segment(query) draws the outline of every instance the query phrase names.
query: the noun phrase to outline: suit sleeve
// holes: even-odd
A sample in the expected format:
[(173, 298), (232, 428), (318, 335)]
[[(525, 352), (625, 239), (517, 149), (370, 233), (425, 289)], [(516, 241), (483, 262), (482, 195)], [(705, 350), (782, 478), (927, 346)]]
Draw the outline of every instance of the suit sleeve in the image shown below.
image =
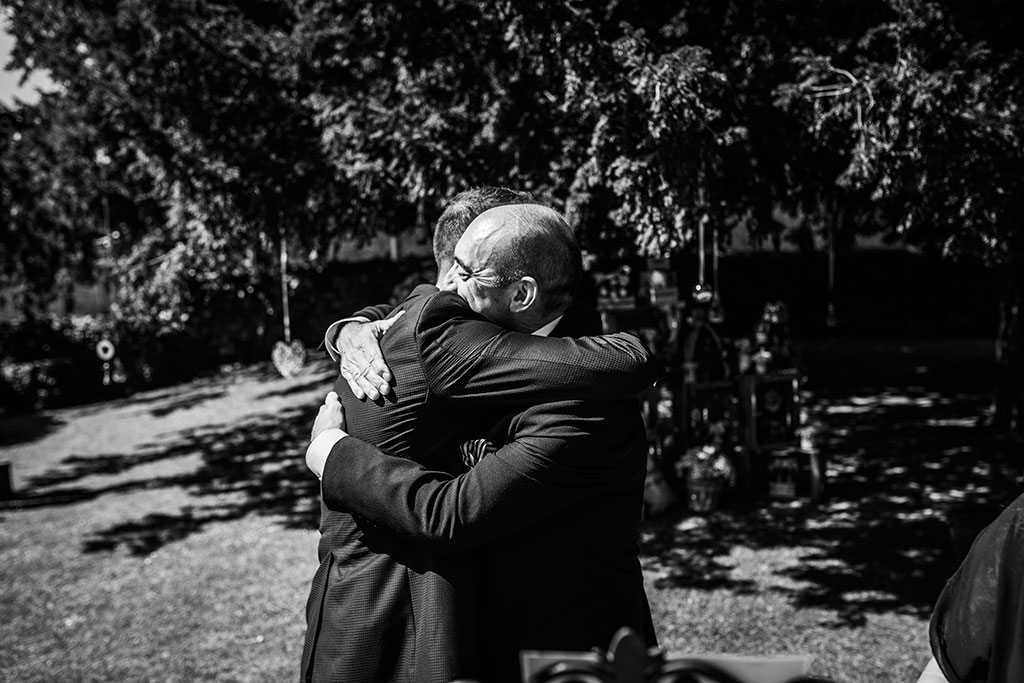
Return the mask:
[[(564, 415), (557, 423), (529, 429), (461, 476), (431, 470), (409, 459), (389, 456), (373, 445), (349, 436), (335, 445), (325, 467), (322, 483), (323, 501), (329, 509), (347, 511), (360, 515), (416, 544), (427, 546), (437, 552), (460, 552), (474, 548), (529, 527), (627, 478), (643, 476), (645, 459), (630, 451), (628, 443), (645, 443), (638, 414), (627, 422), (620, 421), (595, 431), (583, 420)], [(607, 447), (613, 431), (622, 442), (621, 448)], [(598, 452), (614, 454), (597, 463), (592, 460)]]
[(373, 322), (385, 319), (394, 310), (395, 306), (388, 304), (378, 304), (365, 307), (349, 316), (353, 318), (361, 317), (365, 318), (371, 322)]
[(388, 304), (379, 304), (362, 309), (349, 317), (338, 320), (329, 325), (325, 333), (323, 345), (332, 362), (339, 363), (340, 355), (336, 345), (336, 339), (342, 327), (349, 322), (356, 322), (361, 319), (370, 322), (381, 320), (387, 317), (394, 308)]
[(637, 396), (663, 375), (664, 371), (636, 336), (625, 333), (579, 338), (547, 338), (506, 330), (475, 314), (457, 295), (441, 292), (424, 309), (417, 332), (424, 373), (432, 391), (442, 398), (513, 406), (574, 399), (615, 400)]

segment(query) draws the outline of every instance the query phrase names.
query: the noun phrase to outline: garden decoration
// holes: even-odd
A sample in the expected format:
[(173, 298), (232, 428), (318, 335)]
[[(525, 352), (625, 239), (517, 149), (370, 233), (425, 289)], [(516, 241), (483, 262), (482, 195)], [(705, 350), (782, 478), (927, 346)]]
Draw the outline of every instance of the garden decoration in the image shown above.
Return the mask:
[(119, 384), (123, 384), (127, 379), (123, 366), (119, 358), (116, 357), (116, 348), (113, 342), (109, 339), (105, 337), (96, 344), (95, 350), (97, 356), (102, 363), (103, 373), (103, 378), (102, 382), (104, 386), (108, 386), (112, 383)]
[(105, 386), (111, 384), (110, 362), (114, 358), (116, 351), (114, 344), (108, 339), (104, 338), (96, 344), (96, 354), (102, 363), (104, 373), (103, 382)]
[(736, 475), (735, 467), (725, 442), (726, 424), (719, 421), (710, 425), (711, 442), (688, 448), (676, 464), (677, 473), (686, 483), (689, 508), (695, 512), (705, 513), (716, 509), (721, 492), (727, 486), (731, 486), (735, 483)]
[(716, 381), (727, 379), (730, 375), (730, 369), (726, 361), (722, 341), (709, 322), (708, 313), (704, 308), (698, 307), (692, 310), (689, 320), (691, 328), (683, 344), (683, 366), (685, 381), (690, 383)]
[(768, 477), (769, 497), (777, 499), (793, 499), (797, 497), (797, 479), (799, 475), (799, 463), (796, 457), (788, 452), (774, 454), (770, 457), (768, 465)]
[(698, 172), (697, 193), (696, 203), (700, 211), (697, 228), (698, 236), (698, 281), (695, 285), (692, 294), (694, 301), (700, 304), (707, 304), (711, 302), (714, 293), (706, 283), (705, 278), (706, 250), (705, 240), (706, 226), (710, 219), (707, 207), (705, 180), (705, 159), (701, 156)]
[(835, 328), (838, 324), (835, 306), (835, 264), (836, 254), (834, 229), (830, 220), (828, 227), (828, 299), (826, 321), (827, 328)]
[(770, 371), (790, 368), (794, 367), (794, 352), (789, 327), (789, 309), (783, 301), (767, 302), (755, 329), (754, 339), (757, 350), (753, 358), (758, 374), (764, 374)]
[(647, 472), (644, 487), (644, 495), (645, 513), (652, 515), (657, 515), (671, 508), (676, 503), (676, 497), (662, 473), (658, 463), (661, 458), (659, 442), (655, 441), (649, 445), (649, 449), (647, 461)]
[(692, 294), (694, 301), (701, 304), (706, 304), (712, 301), (714, 293), (705, 281), (706, 260), (705, 229), (709, 218), (706, 212), (701, 215), (698, 224), (698, 281), (695, 285)]
[[(825, 98), (839, 98), (848, 95), (860, 86), (865, 86), (850, 71), (829, 66), (828, 70), (835, 75), (841, 76), (849, 82), (832, 83), (810, 86), (810, 97), (815, 100)], [(838, 323), (834, 301), (835, 246), (834, 218), (827, 221), (828, 241), (828, 292), (829, 296), (826, 319), (826, 327), (835, 328)], [(854, 105), (856, 125), (856, 130), (865, 131), (863, 116), (875, 106), (875, 101), (870, 87), (864, 87), (868, 99), (866, 112), (859, 99)], [(864, 138), (860, 137), (858, 144), (858, 152), (857, 156), (862, 158), (865, 154), (864, 144)]]
[(721, 683), (832, 683), (828, 680), (806, 676), (814, 657), (807, 655), (752, 656), (714, 654), (683, 656), (669, 655), (659, 647), (648, 648), (638, 634), (628, 627), (623, 627), (615, 634), (607, 651), (597, 647), (588, 652), (553, 652), (526, 650), (521, 653), (522, 679), (529, 683)]
[(613, 273), (600, 273), (595, 275), (595, 282), (597, 287), (599, 309), (617, 309), (632, 306), (634, 302), (630, 294), (630, 284), (632, 276), (632, 268), (628, 265), (623, 265)]
[(724, 322), (725, 316), (725, 312), (721, 300), (719, 282), (719, 248), (717, 224), (712, 226), (712, 257), (713, 291), (711, 301), (708, 313), (708, 318), (709, 322), (716, 325)]
[(284, 334), (284, 341), (278, 341), (272, 351), (272, 361), (275, 367), (282, 376), (287, 377), (295, 376), (303, 367), (306, 355), (304, 347), (300, 341), (291, 339), (287, 270), (287, 250), (283, 235), (280, 241), (281, 290)]

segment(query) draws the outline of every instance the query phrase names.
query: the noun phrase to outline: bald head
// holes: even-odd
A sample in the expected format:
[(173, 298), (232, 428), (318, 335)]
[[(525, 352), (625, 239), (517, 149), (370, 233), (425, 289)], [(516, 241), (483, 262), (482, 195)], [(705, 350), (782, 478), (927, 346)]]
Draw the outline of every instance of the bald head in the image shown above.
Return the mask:
[(578, 286), (582, 270), (582, 261), (580, 248), (570, 227), (556, 211), (542, 205), (526, 203), (491, 208), (479, 215), (470, 225), (459, 246), (469, 246), (470, 257), (478, 264), (486, 264), (494, 279), (493, 286), (503, 287), (527, 277), (533, 278), (539, 287), (538, 307), (532, 313), (549, 319), (561, 314), (571, 301)]

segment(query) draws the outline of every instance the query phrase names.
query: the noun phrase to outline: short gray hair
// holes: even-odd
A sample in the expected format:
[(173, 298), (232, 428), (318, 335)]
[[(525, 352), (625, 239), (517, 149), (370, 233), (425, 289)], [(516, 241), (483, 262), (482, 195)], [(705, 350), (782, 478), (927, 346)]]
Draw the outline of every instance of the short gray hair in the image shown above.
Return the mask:
[(514, 204), (525, 204), (534, 201), (529, 193), (496, 186), (482, 186), (462, 191), (454, 197), (436, 222), (433, 237), (433, 253), (439, 270), (444, 271), (453, 263), (455, 248), (464, 233), (475, 218), (487, 210), (500, 206)]

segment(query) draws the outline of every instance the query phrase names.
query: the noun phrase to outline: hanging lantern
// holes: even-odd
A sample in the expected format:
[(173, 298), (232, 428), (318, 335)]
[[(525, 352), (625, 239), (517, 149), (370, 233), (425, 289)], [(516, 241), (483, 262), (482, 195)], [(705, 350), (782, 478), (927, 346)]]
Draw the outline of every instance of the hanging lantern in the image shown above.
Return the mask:
[(721, 301), (719, 283), (719, 253), (717, 224), (712, 229), (713, 244), (712, 245), (712, 259), (714, 284), (712, 297), (708, 315), (709, 322), (713, 324), (721, 324), (725, 318), (725, 312)]
[(282, 233), (280, 244), (281, 295), (285, 341), (279, 341), (274, 345), (271, 358), (275, 367), (282, 376), (287, 377), (295, 376), (303, 367), (306, 355), (304, 346), (297, 340), (291, 340), (289, 301), (287, 269), (287, 252), (285, 240)]
[(694, 287), (692, 294), (694, 301), (701, 304), (707, 304), (713, 299), (713, 293), (705, 281), (705, 270), (706, 252), (705, 237), (706, 225), (709, 219), (706, 208), (703, 167), (702, 165), (698, 190), (698, 202), (701, 211), (701, 215), (698, 221), (698, 281)]
[(699, 251), (697, 255), (697, 284), (693, 286), (693, 300), (697, 303), (703, 304), (711, 302), (715, 295), (705, 281), (705, 262), (708, 256), (705, 241), (705, 234), (710, 218), (708, 214), (708, 200), (705, 187), (705, 179), (706, 175), (705, 160), (701, 154), (700, 159), (700, 165), (697, 170), (697, 206), (700, 212), (700, 217), (697, 221), (697, 247)]
[(835, 236), (834, 226), (830, 220), (828, 228), (828, 299), (826, 319), (825, 323), (827, 328), (832, 329), (836, 328), (838, 324), (835, 306), (835, 261), (836, 257)]
[(116, 348), (112, 341), (106, 338), (102, 338), (96, 345), (95, 350), (97, 356), (102, 363), (103, 371), (103, 378), (102, 382), (104, 386), (109, 386), (112, 380), (111, 373), (111, 362), (114, 358), (116, 354)]

